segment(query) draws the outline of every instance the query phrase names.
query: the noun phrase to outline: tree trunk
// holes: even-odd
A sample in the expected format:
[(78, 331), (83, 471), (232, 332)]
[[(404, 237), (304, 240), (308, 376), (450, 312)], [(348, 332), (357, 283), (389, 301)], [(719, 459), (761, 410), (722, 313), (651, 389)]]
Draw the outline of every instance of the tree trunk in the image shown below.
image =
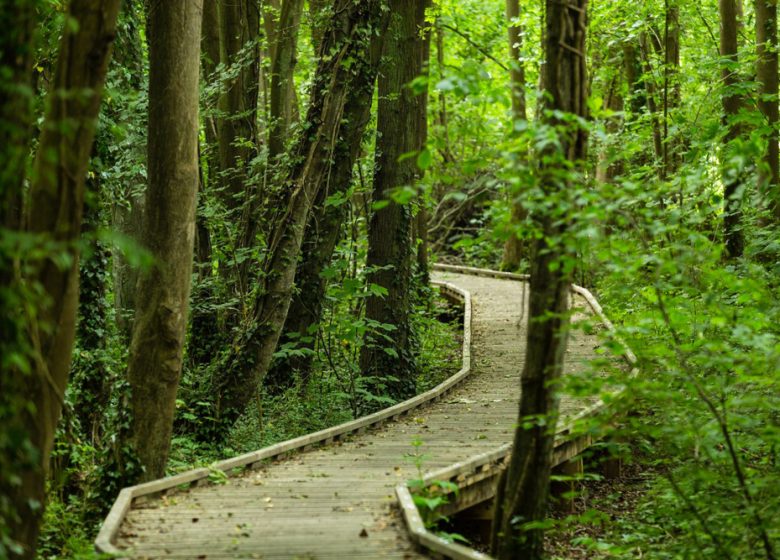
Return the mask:
[[(326, 204), (326, 200), (333, 195), (346, 195), (351, 187), (354, 163), (359, 153), (363, 132), (370, 118), (373, 93), (373, 89), (363, 88), (349, 94), (347, 106), (354, 107), (356, 116), (342, 125), (341, 142), (335, 155), (330, 178), (319, 192), (308, 221), (302, 245), (302, 259), (296, 270), (295, 281), (296, 288), (284, 326), (282, 340), (289, 342), (296, 341), (299, 348), (314, 350), (314, 340), (305, 340), (314, 335), (309, 331), (320, 321), (327, 282), (321, 277), (321, 273), (330, 262), (339, 239), (347, 212), (347, 203)], [(296, 370), (304, 382), (309, 378), (312, 356), (300, 356), (277, 362), (268, 372), (267, 385), (274, 392), (292, 386)]]
[[(256, 154), (257, 138), (257, 112), (259, 77), (259, 49), (251, 44), (257, 40), (259, 29), (259, 13), (251, 0), (220, 0), (218, 4), (219, 10), (221, 62), (226, 66), (235, 65), (241, 66), (229, 82), (219, 100), (220, 122), (218, 126), (220, 170), (223, 174), (224, 202), (229, 209), (240, 208), (246, 199), (246, 178), (248, 164)], [(241, 55), (244, 48), (251, 48), (247, 62)]]
[(0, 492), (17, 511), (8, 521), (11, 537), (23, 547), (22, 558), (33, 558), (45, 503), (45, 484), (50, 454), (67, 384), (75, 332), (79, 288), (78, 283), (79, 255), (77, 241), (80, 237), (86, 174), (112, 44), (115, 37), (119, 0), (72, 0), (67, 17), (79, 22), (77, 26), (66, 26), (61, 39), (51, 92), (48, 97), (46, 115), (33, 168), (26, 219), (26, 230), (58, 244), (57, 257), (26, 264), (34, 269), (24, 281), (40, 286), (42, 299), (47, 302), (28, 326), (28, 342), (33, 354), (28, 374), (2, 372), (23, 377), (20, 399), (25, 399), (33, 405), (16, 411), (14, 416), (4, 418), (3, 434), (26, 434), (31, 445), (39, 452), (38, 461), (19, 473), (20, 482), (12, 484), (2, 477)]
[(760, 183), (766, 189), (768, 202), (776, 221), (780, 221), (780, 150), (778, 143), (780, 137), (777, 129), (780, 116), (778, 108), (778, 51), (777, 0), (755, 0), (756, 24), (756, 43), (757, 57), (756, 70), (757, 80), (760, 84), (758, 105), (766, 120), (767, 134), (767, 148)]
[[(12, 493), (16, 488), (17, 477), (23, 473), (40, 470), (36, 449), (30, 449), (27, 423), (30, 419), (26, 409), (32, 405), (25, 389), (27, 378), (12, 365), (10, 357), (27, 356), (26, 321), (19, 317), (19, 310), (25, 302), (25, 287), (16, 274), (18, 249), (7, 234), (17, 232), (21, 229), (23, 188), (28, 159), (33, 113), (32, 65), (36, 46), (35, 22), (37, 0), (16, 3), (5, 2), (0, 4), (0, 20), (9, 23), (0, 35), (0, 114), (0, 432), (3, 436), (0, 440), (0, 497), (0, 543), (19, 541), (19, 545), (34, 544), (38, 518), (31, 519), (26, 496), (21, 492)], [(28, 551), (27, 557), (34, 557), (34, 551)]]
[(290, 128), (297, 115), (297, 101), (294, 77), (295, 68), (297, 61), (297, 48), (298, 34), (303, 7), (303, 0), (284, 0), (275, 34), (276, 39), (273, 51), (270, 100), (269, 147), (269, 161), (283, 153)]
[(91, 445), (100, 448), (100, 441), (103, 430), (103, 414), (108, 406), (110, 373), (106, 363), (106, 348), (108, 317), (108, 306), (106, 301), (108, 269), (110, 250), (104, 243), (93, 237), (102, 225), (100, 206), (101, 202), (100, 193), (99, 175), (95, 174), (95, 178), (88, 180), (88, 187), (94, 199), (85, 206), (82, 231), (88, 238), (90, 249), (81, 263), (79, 299), (79, 318), (77, 330), (78, 347), (89, 355), (88, 361), (83, 362), (78, 375), (74, 375), (72, 385), (77, 388), (73, 393), (73, 402), (72, 409), (79, 420), (82, 434)]
[(36, 22), (36, 0), (13, 2), (0, 5), (0, 18), (9, 24), (0, 35), (0, 68), (4, 71), (0, 85), (0, 152), (0, 224), (7, 228), (16, 230), (20, 227), (22, 215), (22, 189), (28, 157), (31, 128), (33, 95), (32, 90), (32, 68), (34, 51), (33, 40)]
[[(115, 51), (114, 62), (117, 66), (129, 70), (122, 83), (126, 87), (139, 91), (144, 87), (143, 39), (140, 32), (143, 16), (140, 8), (127, 1), (122, 14), (123, 25), (119, 26)], [(114, 302), (117, 326), (125, 342), (129, 345), (135, 308), (137, 282), (139, 275), (139, 267), (132, 266), (121, 250), (114, 248), (112, 258), (112, 267)], [(144, 194), (137, 186), (145, 183), (145, 176), (139, 172), (124, 188), (125, 193), (111, 204), (111, 221), (113, 229), (139, 243), (143, 232)], [(130, 118), (121, 111), (107, 105), (106, 110), (112, 111), (114, 118), (126, 126), (132, 126)]]
[[(555, 385), (562, 372), (569, 320), (568, 311), (570, 276), (560, 259), (576, 258), (563, 246), (568, 220), (552, 210), (540, 211), (535, 217), (543, 234), (535, 241), (530, 283), (528, 330), (526, 358), (521, 380), (521, 399), (510, 464), (497, 495), (503, 498), (496, 503), (492, 541), (494, 555), (500, 560), (519, 559), (535, 560), (543, 557), (543, 529), (523, 529), (523, 524), (545, 520), (558, 404)], [(551, 109), (586, 118), (587, 81), (586, 62), (587, 0), (569, 0), (562, 5), (559, 0), (547, 0), (545, 81)], [(585, 158), (586, 132), (575, 125), (562, 130), (562, 122), (553, 118), (550, 124), (558, 126), (562, 144), (557, 152), (550, 148), (540, 169), (542, 187), (550, 198), (564, 196), (573, 178), (561, 178), (561, 166), (572, 164), (581, 170)]]
[[(422, 43), (418, 30), (424, 25), (425, 3), (412, 0), (391, 0), (391, 19), (383, 55), (383, 64), (378, 82), (378, 110), (373, 202), (387, 205), (374, 211), (369, 223), (367, 267), (381, 267), (368, 273), (367, 280), (388, 290), (386, 297), (371, 295), (366, 302), (366, 320), (394, 326), (388, 341), (381, 329), (367, 332), (361, 352), (360, 363), (363, 376), (370, 378), (368, 390), (400, 400), (413, 396), (416, 391), (415, 380), (416, 368), (410, 319), (413, 251), (412, 244), (412, 209), (410, 204), (401, 204), (392, 200), (393, 190), (415, 184), (418, 174), (415, 158), (400, 159), (402, 155), (420, 151), (420, 120), (417, 116), (423, 100), (406, 85), (422, 73)], [(391, 374), (397, 381), (386, 379)]]
[[(221, 60), (220, 47), (220, 28), (218, 4), (219, 0), (205, 1), (202, 19), (201, 50), (202, 78), (205, 83), (211, 85), (212, 81), (216, 80), (215, 71)], [(205, 133), (205, 148), (204, 153), (208, 168), (208, 172), (206, 176), (206, 185), (215, 188), (219, 187), (219, 146), (218, 141), (221, 136), (218, 130), (221, 121), (213, 114), (207, 114), (203, 117)]]
[[(510, 63), (510, 85), (511, 91), (513, 132), (515, 122), (527, 120), (525, 90), (525, 72), (524, 65), (521, 59), (522, 31), (518, 19), (520, 15), (519, 0), (506, 0), (506, 14), (508, 21), (508, 36)], [(505, 243), (501, 269), (506, 270), (518, 270), (523, 256), (523, 242), (513, 229)], [(518, 224), (525, 220), (526, 214), (521, 202), (517, 198), (518, 193), (510, 193), (511, 215), (511, 223)]]
[(315, 57), (317, 59), (322, 43), (323, 35), (326, 28), (327, 18), (329, 15), (329, 2), (326, 0), (309, 0), (309, 13), (311, 32), (311, 40)]
[(670, 138), (669, 129), (670, 112), (678, 108), (680, 104), (680, 88), (679, 77), (680, 55), (680, 33), (679, 8), (675, 0), (666, 0), (664, 39), (664, 74), (663, 107), (663, 178), (669, 178), (677, 171), (681, 163), (682, 144), (679, 138)]
[[(427, 288), (430, 280), (429, 267), (429, 249), (428, 236), (429, 222), (428, 201), (430, 197), (421, 192), (418, 197), (419, 207), (415, 220), (417, 259), (417, 268), (416, 272), (421, 287)], [(416, 117), (419, 122), (417, 126), (418, 139), (417, 143), (420, 149), (427, 148), (428, 138), (428, 118), (429, 86), (426, 80), (425, 90), (418, 94), (419, 102), (415, 105)], [(421, 43), (417, 49), (421, 57), (420, 65), (422, 74), (428, 79), (430, 75), (431, 29), (426, 27), (426, 23), (423, 17), (418, 30), (418, 41)], [(426, 0), (425, 5), (426, 10), (432, 5), (432, 0)], [(424, 174), (426, 170), (420, 170), (420, 177)]]
[(724, 216), (723, 220), (724, 236), (727, 255), (732, 259), (742, 256), (744, 244), (741, 228), (741, 194), (738, 192), (743, 183), (733, 170), (727, 163), (731, 142), (740, 136), (740, 126), (734, 122), (742, 104), (742, 97), (737, 89), (739, 85), (738, 64), (738, 34), (739, 26), (737, 0), (719, 0), (719, 6), (721, 19), (720, 38), (720, 55), (725, 62), (722, 71), (723, 86), (725, 90), (722, 96), (723, 119), (727, 132), (723, 139), (722, 169), (724, 189)]
[[(450, 147), (449, 128), (449, 121), (446, 92), (440, 90), (438, 93), (438, 100), (437, 123), (441, 128), (443, 144), (440, 150), (442, 158), (446, 162), (451, 162), (453, 158)], [(437, 18), (435, 26), (437, 54), (436, 59), (439, 76), (444, 76), (445, 58), (444, 31)]]
[[(214, 391), (217, 398), (216, 431), (221, 434), (234, 422), (252, 400), (271, 363), (293, 294), (294, 279), (304, 231), (312, 204), (330, 176), (332, 155), (348, 143), (341, 137), (343, 123), (358, 119), (364, 110), (363, 106), (346, 104), (360, 89), (373, 91), (378, 58), (372, 45), (379, 42), (385, 25), (380, 0), (367, 0), (357, 3), (350, 0), (337, 0), (329, 27), (324, 37), (322, 51), (334, 54), (319, 61), (312, 87), (306, 125), (311, 132), (297, 137), (286, 172), (282, 176), (281, 199), (274, 204), (277, 213), (269, 240), (261, 289), (253, 307), (251, 327), (245, 328), (233, 345), (234, 350), (214, 377)], [(350, 59), (350, 65), (343, 64)]]
[(155, 258), (155, 265), (143, 274), (139, 282), (139, 294), (128, 365), (133, 417), (133, 445), (145, 470), (143, 478), (148, 480), (164, 476), (168, 456), (176, 396), (182, 365), (182, 357), (188, 310), (195, 229), (195, 208), (198, 184), (198, 86), (202, 0), (156, 0), (149, 5), (147, 28), (149, 43), (149, 62), (148, 185), (146, 199), (147, 213), (143, 241)]
[(651, 121), (653, 136), (653, 144), (658, 173), (663, 179), (665, 170), (663, 164), (664, 154), (662, 124), (659, 118), (658, 113), (657, 85), (653, 75), (653, 69), (651, 55), (652, 52), (650, 42), (651, 40), (646, 32), (642, 32), (639, 37), (642, 66), (644, 74), (644, 82), (646, 94), (646, 102)]

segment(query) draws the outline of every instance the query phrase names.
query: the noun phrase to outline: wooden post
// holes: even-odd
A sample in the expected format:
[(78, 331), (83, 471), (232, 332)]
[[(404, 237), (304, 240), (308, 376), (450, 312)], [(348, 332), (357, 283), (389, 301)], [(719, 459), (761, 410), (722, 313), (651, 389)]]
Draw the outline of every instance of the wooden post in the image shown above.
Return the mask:
[[(551, 486), (550, 494), (553, 501), (553, 507), (557, 512), (569, 514), (575, 512), (575, 505), (574, 494), (577, 489), (577, 480), (566, 480), (564, 481), (552, 481)], [(581, 454), (557, 466), (553, 470), (553, 474), (561, 476), (576, 477), (581, 476), (584, 472), (584, 466)]]

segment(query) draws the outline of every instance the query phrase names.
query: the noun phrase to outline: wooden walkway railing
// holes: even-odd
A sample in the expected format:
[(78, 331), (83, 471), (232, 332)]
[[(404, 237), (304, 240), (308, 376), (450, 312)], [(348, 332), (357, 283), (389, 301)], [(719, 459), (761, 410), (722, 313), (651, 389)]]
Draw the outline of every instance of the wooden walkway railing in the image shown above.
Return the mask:
[[(414, 398), (366, 417), (213, 464), (210, 469), (202, 468), (121, 490), (96, 539), (97, 551), (141, 558), (189, 557), (194, 558), (259, 557), (263, 558), (386, 557), (411, 558), (419, 555), (407, 537), (423, 547), (459, 558), (460, 551), (444, 547), (421, 526), (405, 486), (396, 482), (414, 477), (402, 459), (413, 437), (421, 437), (433, 459), (426, 467), (447, 468), (436, 475), (458, 476), (470, 468), (483, 469), (508, 453), (506, 442), (510, 441), (519, 393), (519, 362), (524, 354), (522, 327), (524, 278), (504, 273), (462, 267), (436, 266), (436, 283), (444, 295), (464, 304), (464, 339), (461, 369), (442, 384)], [(569, 347), (580, 362), (592, 356), (596, 338), (580, 334)], [(570, 417), (589, 413), (603, 403), (585, 399), (563, 404)], [(608, 324), (597, 303), (587, 291), (576, 287), (572, 291), (582, 299), (581, 307)], [(231, 477), (228, 486), (214, 486), (208, 478), (215, 468)], [(476, 345), (482, 365), (472, 369), (473, 322), (479, 332)], [(401, 502), (402, 520), (391, 512), (393, 489)], [(475, 289), (477, 301), (474, 305), (471, 294)]]

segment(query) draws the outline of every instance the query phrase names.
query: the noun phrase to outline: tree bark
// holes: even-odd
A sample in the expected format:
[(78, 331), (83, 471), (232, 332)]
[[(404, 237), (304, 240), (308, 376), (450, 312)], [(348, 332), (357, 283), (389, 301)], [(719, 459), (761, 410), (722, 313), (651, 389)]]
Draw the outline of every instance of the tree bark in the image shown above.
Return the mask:
[[(373, 90), (378, 60), (371, 45), (379, 41), (385, 26), (380, 0), (367, 0), (357, 3), (350, 0), (337, 0), (331, 21), (323, 39), (322, 51), (334, 54), (320, 60), (315, 73), (305, 125), (311, 133), (298, 135), (286, 170), (282, 175), (281, 199), (272, 205), (277, 211), (270, 234), (259, 294), (253, 306), (250, 325), (245, 329), (232, 346), (235, 350), (227, 357), (225, 365), (219, 369), (213, 381), (217, 402), (215, 430), (218, 434), (229, 428), (252, 400), (270, 365), (293, 295), (294, 279), (304, 231), (313, 202), (328, 180), (333, 155), (342, 142), (343, 123), (358, 119), (364, 108), (358, 105), (348, 105), (347, 101), (360, 90)], [(351, 65), (343, 64), (350, 59)]]
[(743, 254), (744, 243), (741, 228), (741, 196), (739, 192), (742, 182), (735, 172), (727, 163), (731, 143), (740, 136), (740, 127), (735, 121), (743, 102), (741, 94), (737, 90), (740, 81), (738, 71), (738, 35), (739, 27), (738, 8), (736, 0), (719, 0), (719, 7), (721, 19), (720, 36), (720, 55), (725, 62), (721, 71), (724, 89), (722, 97), (723, 121), (727, 131), (723, 139), (722, 173), (724, 188), (724, 213), (723, 222), (724, 236), (727, 255), (731, 258), (739, 257)]
[(679, 77), (680, 55), (680, 32), (679, 7), (676, 0), (666, 0), (664, 39), (664, 78), (663, 101), (663, 178), (670, 178), (678, 169), (682, 160), (682, 144), (679, 138), (670, 137), (669, 130), (670, 112), (678, 108), (680, 104), (680, 88)]
[(652, 51), (650, 44), (651, 40), (646, 32), (642, 32), (639, 37), (642, 68), (644, 72), (644, 82), (646, 94), (646, 102), (651, 121), (654, 152), (659, 176), (664, 178), (665, 168), (663, 165), (664, 157), (664, 150), (662, 124), (658, 114), (658, 106), (657, 85), (653, 75), (653, 68), (651, 56)]
[[(416, 367), (410, 318), (413, 251), (412, 242), (412, 209), (410, 204), (401, 204), (392, 200), (393, 190), (406, 186), (414, 186), (419, 172), (414, 158), (401, 159), (402, 155), (420, 151), (420, 120), (417, 116), (423, 101), (406, 85), (422, 73), (422, 44), (419, 31), (424, 24), (425, 3), (412, 0), (390, 0), (392, 14), (384, 49), (383, 62), (378, 82), (378, 106), (375, 169), (372, 200), (387, 205), (374, 211), (369, 222), (367, 268), (379, 267), (368, 274), (367, 281), (383, 287), (388, 293), (385, 297), (373, 295), (366, 299), (366, 320), (394, 326), (388, 340), (382, 336), (383, 331), (367, 332), (359, 361), (363, 376), (372, 379), (368, 390), (402, 400), (414, 395)], [(387, 379), (390, 374), (396, 381)]]
[[(320, 275), (330, 261), (341, 234), (347, 212), (347, 203), (325, 204), (330, 195), (347, 195), (351, 185), (354, 164), (360, 150), (362, 136), (371, 114), (373, 89), (362, 88), (349, 95), (347, 106), (355, 108), (355, 117), (344, 123), (341, 135), (342, 139), (334, 158), (330, 178), (319, 192), (307, 224), (302, 244), (302, 258), (295, 275), (295, 291), (284, 326), (282, 341), (296, 341), (299, 348), (314, 350), (314, 340), (305, 340), (313, 335), (311, 329), (320, 321), (327, 282)], [(309, 378), (312, 359), (311, 355), (291, 358), (278, 362), (269, 370), (266, 384), (274, 393), (293, 385), (296, 371), (305, 383)]]
[[(128, 71), (121, 85), (139, 92), (144, 86), (143, 38), (140, 32), (143, 16), (141, 7), (131, 2), (125, 2), (120, 16), (124, 24), (119, 26), (115, 51), (114, 63)], [(114, 302), (117, 326), (128, 346), (132, 333), (133, 315), (135, 311), (136, 290), (139, 273), (138, 267), (132, 266), (121, 250), (115, 248), (112, 257), (112, 267)], [(128, 184), (124, 185), (124, 194), (111, 204), (111, 220), (113, 229), (139, 243), (143, 232), (144, 192), (136, 186), (145, 184), (145, 177), (140, 173)], [(128, 127), (133, 124), (123, 111), (109, 105), (106, 110), (112, 112), (112, 117)]]
[(32, 86), (32, 69), (34, 50), (33, 39), (35, 32), (37, 0), (28, 0), (14, 3), (3, 3), (0, 7), (0, 18), (5, 22), (13, 22), (0, 35), (0, 67), (3, 71), (3, 78), (0, 83), (0, 147), (0, 222), (4, 227), (15, 230), (20, 227), (22, 216), (22, 189), (28, 157), (31, 128), (33, 95)]
[[(508, 34), (510, 65), (510, 81), (512, 109), (512, 131), (517, 121), (525, 121), (527, 117), (525, 91), (525, 68), (521, 59), (522, 31), (518, 19), (520, 15), (519, 0), (506, 0), (506, 14), (508, 21)], [(521, 263), (524, 251), (522, 241), (513, 229), (505, 243), (501, 269), (508, 270), (517, 270)], [(521, 203), (517, 198), (516, 193), (510, 193), (511, 215), (511, 223), (520, 224), (526, 218), (526, 213)]]
[[(224, 201), (229, 209), (240, 208), (246, 199), (246, 180), (248, 164), (256, 154), (257, 138), (257, 112), (259, 77), (259, 48), (251, 43), (257, 40), (259, 29), (259, 13), (251, 0), (220, 0), (218, 4), (219, 10), (221, 63), (227, 66), (240, 65), (233, 79), (227, 83), (218, 103), (221, 115), (218, 129), (220, 170), (223, 175)], [(249, 49), (248, 61), (241, 57), (243, 49)]]
[(155, 258), (155, 265), (143, 274), (139, 282), (139, 294), (128, 365), (133, 421), (133, 445), (145, 470), (143, 478), (148, 480), (164, 476), (169, 450), (176, 395), (182, 366), (182, 357), (188, 310), (195, 229), (195, 208), (198, 184), (198, 86), (202, 0), (155, 0), (149, 5), (147, 28), (149, 43), (149, 62), (148, 185), (146, 199), (146, 223), (143, 241)]
[(757, 80), (760, 84), (758, 106), (766, 120), (767, 134), (767, 146), (764, 162), (765, 168), (760, 175), (760, 183), (767, 194), (767, 199), (775, 220), (780, 222), (780, 148), (778, 144), (780, 137), (777, 130), (780, 113), (778, 107), (778, 51), (777, 0), (755, 0), (755, 22), (757, 59), (756, 68)]
[[(555, 385), (562, 372), (569, 320), (568, 307), (571, 274), (560, 260), (576, 258), (564, 247), (568, 218), (556, 214), (553, 208), (534, 215), (543, 234), (535, 241), (530, 281), (529, 314), (526, 358), (521, 380), (521, 399), (510, 464), (497, 495), (503, 498), (496, 503), (492, 540), (493, 553), (499, 560), (520, 559), (536, 560), (543, 557), (543, 529), (523, 529), (525, 523), (542, 521), (546, 514), (558, 402)], [(587, 20), (587, 0), (547, 0), (545, 83), (551, 109), (583, 117), (587, 116), (586, 42)], [(562, 178), (560, 167), (571, 163), (581, 170), (586, 156), (586, 131), (576, 125), (566, 125), (552, 117), (550, 124), (559, 126), (561, 148), (549, 148), (540, 170), (542, 187), (549, 197), (564, 196), (573, 178)]]
[[(415, 105), (416, 117), (419, 122), (417, 126), (418, 139), (417, 143), (420, 149), (427, 148), (428, 138), (428, 113), (429, 93), (430, 89), (427, 81), (430, 75), (431, 30), (426, 21), (423, 13), (423, 19), (419, 22), (418, 37), (420, 44), (417, 49), (421, 58), (421, 74), (425, 76), (426, 80), (425, 90), (418, 94), (419, 102)], [(429, 261), (429, 245), (428, 238), (429, 220), (428, 201), (430, 197), (421, 192), (418, 196), (419, 204), (418, 212), (415, 218), (416, 242), (416, 260), (417, 268), (416, 273), (421, 287), (427, 288), (430, 280)], [(425, 0), (425, 10), (432, 6), (432, 0)], [(424, 174), (426, 170), (420, 170), (420, 179)]]
[(68, 376), (75, 333), (79, 286), (78, 278), (79, 262), (78, 240), (81, 232), (86, 173), (112, 44), (115, 37), (119, 0), (72, 0), (67, 17), (78, 21), (78, 26), (67, 26), (62, 34), (51, 93), (47, 97), (47, 110), (33, 167), (25, 224), (26, 231), (59, 245), (56, 256), (26, 264), (34, 269), (23, 281), (40, 287), (44, 304), (28, 325), (28, 343), (33, 355), (29, 373), (2, 373), (23, 377), (20, 399), (25, 399), (34, 406), (16, 410), (14, 416), (4, 419), (3, 434), (26, 434), (30, 444), (38, 451), (38, 461), (19, 473), (19, 484), (9, 484), (5, 476), (1, 480), (0, 492), (16, 510), (7, 522), (11, 535), (23, 548), (22, 558), (34, 558), (45, 498), (45, 481), (56, 428), (61, 412)]
[(88, 179), (88, 190), (91, 191), (92, 201), (88, 201), (85, 207), (82, 229), (90, 245), (86, 258), (82, 259), (80, 268), (79, 313), (77, 332), (78, 346), (89, 355), (88, 361), (83, 361), (78, 375), (74, 375), (72, 383), (76, 389), (73, 393), (73, 412), (79, 420), (82, 434), (91, 445), (98, 448), (103, 430), (103, 415), (108, 404), (110, 375), (105, 357), (108, 325), (107, 282), (110, 251), (106, 244), (93, 237), (102, 224), (100, 208), (101, 201), (98, 174), (93, 178)]
[(296, 118), (297, 112), (297, 100), (294, 77), (295, 68), (297, 61), (297, 48), (298, 34), (303, 7), (303, 0), (284, 0), (275, 34), (276, 39), (273, 51), (270, 98), (269, 157), (271, 161), (283, 153), (290, 128)]

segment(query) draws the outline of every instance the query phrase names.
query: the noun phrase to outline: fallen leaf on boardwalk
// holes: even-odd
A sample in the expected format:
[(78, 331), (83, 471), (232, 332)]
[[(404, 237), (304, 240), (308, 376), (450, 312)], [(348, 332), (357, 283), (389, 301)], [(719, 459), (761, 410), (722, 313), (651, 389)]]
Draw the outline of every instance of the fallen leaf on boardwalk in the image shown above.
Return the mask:
[(272, 500), (272, 498), (270, 497), (263, 498), (265, 499), (263, 500), (267, 503), (271, 502)]
[(366, 529), (364, 528), (363, 528), (360, 533), (359, 536), (364, 538), (367, 537), (368, 537), (368, 533)]

